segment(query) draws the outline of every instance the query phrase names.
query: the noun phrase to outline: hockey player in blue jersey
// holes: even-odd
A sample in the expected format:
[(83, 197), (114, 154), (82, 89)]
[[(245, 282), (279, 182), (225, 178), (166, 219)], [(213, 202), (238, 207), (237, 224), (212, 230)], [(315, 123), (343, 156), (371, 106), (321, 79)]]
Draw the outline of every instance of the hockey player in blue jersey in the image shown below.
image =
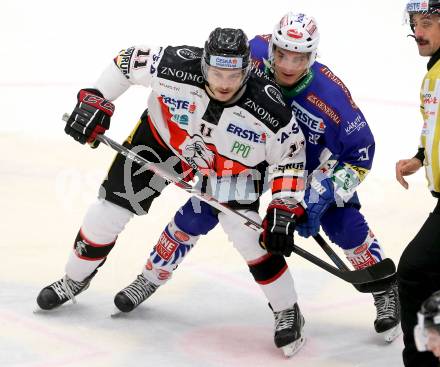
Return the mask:
[[(306, 138), (306, 167), (292, 167), (292, 169), (306, 169), (309, 173), (309, 185), (306, 191), (307, 222), (297, 226), (299, 234), (304, 237), (316, 235), (321, 227), (330, 239), (342, 248), (347, 258), (355, 269), (362, 269), (384, 260), (384, 254), (376, 238), (360, 211), (360, 204), (356, 190), (371, 168), (375, 150), (375, 141), (365, 118), (345, 85), (327, 66), (316, 61), (319, 32), (314, 18), (301, 14), (287, 13), (276, 26), (271, 35), (258, 36), (250, 41), (254, 67), (259, 68), (261, 72), (273, 76), (281, 87), (285, 98), (291, 106)], [(193, 198), (180, 209), (165, 230), (150, 256), (142, 272), (135, 281), (115, 296), (115, 304), (121, 310), (127, 312), (135, 308), (171, 277), (172, 272), (185, 256), (175, 256), (173, 261), (167, 261), (161, 256), (162, 248), (170, 241), (175, 252), (181, 246), (194, 246), (200, 235), (207, 234), (218, 222), (216, 214), (208, 205)], [(400, 318), (400, 310), (396, 283), (384, 292), (373, 293), (377, 316), (374, 322), (375, 331), (383, 334), (386, 341), (392, 341), (398, 333)], [(273, 265), (263, 259), (258, 265), (260, 272), (266, 280), (276, 275), (272, 273)], [(237, 125), (229, 129), (232, 136), (244, 142), (254, 136), (250, 133), (246, 133)], [(276, 248), (268, 248), (269, 252), (289, 255), (290, 251), (281, 245)]]

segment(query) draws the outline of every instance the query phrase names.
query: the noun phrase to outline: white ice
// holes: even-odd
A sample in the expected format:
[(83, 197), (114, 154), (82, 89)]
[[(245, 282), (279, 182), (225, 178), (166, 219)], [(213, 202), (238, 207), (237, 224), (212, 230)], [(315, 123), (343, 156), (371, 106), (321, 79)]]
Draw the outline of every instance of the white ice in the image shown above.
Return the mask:
[[(297, 286), (300, 305), (306, 319), (305, 334), (308, 340), (303, 350), (287, 361), (272, 343), (272, 316), (263, 296), (252, 280), (246, 266), (218, 228), (201, 241), (176, 272), (174, 278), (148, 301), (129, 315), (111, 320), (114, 294), (134, 279), (163, 228), (178, 207), (186, 201), (188, 195), (171, 187), (154, 203), (150, 216), (134, 219), (120, 237), (117, 245), (89, 289), (79, 297), (77, 305), (68, 304), (52, 312), (32, 314), (39, 289), (63, 276), (65, 262), (87, 206), (95, 197), (98, 185), (111, 161), (114, 153), (104, 146), (95, 151), (79, 145), (63, 134), (62, 114), (73, 109), (77, 89), (90, 85), (119, 49), (136, 44), (201, 44), (214, 26), (242, 27), (248, 34), (269, 33), (279, 17), (288, 10), (302, 10), (314, 15), (320, 24), (321, 36), (320, 58), (345, 82), (364, 113), (376, 137), (377, 147), (373, 170), (359, 190), (365, 215), (388, 255), (397, 263), (403, 249), (417, 232), (434, 204), (421, 173), (409, 178), (410, 190), (406, 191), (394, 181), (394, 164), (399, 159), (410, 157), (416, 152), (422, 122), (418, 109), (418, 91), (427, 60), (419, 57), (407, 26), (402, 25), (404, 1), (316, 0), (259, 2), (255, 1), (216, 2), (212, 1), (98, 1), (2, 0), (0, 14), (0, 153), (1, 233), (0, 300), (0, 366), (47, 367), (58, 366), (253, 366), (349, 367), (401, 366), (402, 338), (387, 346), (372, 328), (375, 312), (371, 295), (358, 293), (354, 288), (296, 256), (287, 259)], [(120, 141), (128, 134), (145, 106), (147, 90), (133, 88), (118, 100), (109, 136)], [(298, 240), (302, 247), (325, 258), (313, 241)]]

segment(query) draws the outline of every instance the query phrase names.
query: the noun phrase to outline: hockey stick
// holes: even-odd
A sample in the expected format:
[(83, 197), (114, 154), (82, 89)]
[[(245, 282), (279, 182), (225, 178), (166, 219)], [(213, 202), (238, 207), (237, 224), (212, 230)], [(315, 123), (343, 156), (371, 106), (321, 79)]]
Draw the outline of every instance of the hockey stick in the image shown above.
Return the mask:
[[(387, 289), (395, 278), (395, 266), (391, 259), (384, 259), (388, 262), (392, 262), (388, 266), (390, 271), (394, 268), (392, 275), (368, 283), (358, 284), (352, 284), (359, 292), (368, 293)], [(350, 272), (350, 269), (328, 244), (322, 236), (319, 233), (313, 237), (314, 239), (320, 246), (333, 262), (340, 270)]]
[[(200, 192), (187, 182), (181, 179), (161, 165), (152, 163), (140, 156), (134, 152), (104, 135), (99, 135), (95, 138), (102, 143), (107, 145), (122, 155), (162, 177), (168, 181), (173, 183), (187, 192), (197, 197), (225, 214), (232, 215), (244, 225), (258, 232), (263, 230), (260, 224), (247, 217), (241, 213), (231, 208), (227, 205), (219, 202), (213, 197), (205, 193)], [(343, 280), (353, 284), (363, 284), (363, 289), (361, 292), (369, 293), (383, 290), (383, 286), (378, 287), (376, 283), (381, 280), (387, 279), (393, 275), (395, 271), (394, 263), (390, 259), (386, 259), (379, 263), (365, 269), (359, 270), (341, 270), (331, 265), (296, 245), (294, 245), (292, 250), (300, 256)], [(63, 120), (67, 122), (69, 115), (64, 113)]]

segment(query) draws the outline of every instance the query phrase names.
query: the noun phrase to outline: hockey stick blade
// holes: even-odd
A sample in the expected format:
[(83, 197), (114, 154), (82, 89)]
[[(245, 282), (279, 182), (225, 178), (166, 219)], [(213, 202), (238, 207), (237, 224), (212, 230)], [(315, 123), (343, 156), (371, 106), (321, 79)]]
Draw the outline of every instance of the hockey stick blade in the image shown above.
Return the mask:
[[(359, 292), (366, 293), (381, 291), (388, 289), (391, 284), (395, 279), (395, 266), (391, 259), (387, 259), (386, 263), (378, 269), (374, 267), (372, 269), (370, 266), (371, 272), (379, 272), (376, 277), (381, 277), (381, 279), (362, 284), (352, 284)], [(351, 271), (348, 267), (343, 261), (333, 250), (328, 244), (322, 236), (319, 233), (313, 237), (315, 240), (329, 257), (337, 267), (341, 270), (346, 271)]]
[(367, 268), (359, 270), (341, 270), (329, 264), (303, 249), (295, 245), (293, 251), (294, 252), (304, 258), (334, 275), (354, 285), (359, 292), (368, 293), (384, 290), (384, 284), (388, 284), (390, 281), (389, 277), (394, 277), (395, 270), (395, 266), (392, 260), (386, 259)]
[[(254, 221), (243, 214), (231, 208), (226, 204), (220, 202), (212, 196), (200, 192), (187, 182), (181, 179), (161, 165), (150, 162), (134, 152), (104, 135), (97, 135), (96, 140), (110, 147), (125, 157), (150, 170), (170, 182), (172, 182), (182, 189), (195, 196), (222, 212), (226, 214), (234, 216), (240, 223), (255, 231), (262, 232), (261, 224)], [(341, 270), (331, 265), (296, 245), (294, 245), (293, 252), (343, 280), (353, 284), (363, 285), (361, 292), (369, 293), (375, 290), (369, 290), (370, 287), (375, 288), (376, 282), (380, 282), (385, 280), (395, 272), (395, 268), (394, 264), (391, 260), (387, 259), (377, 264), (365, 269), (359, 270)], [(63, 120), (67, 122), (69, 115), (64, 113)]]

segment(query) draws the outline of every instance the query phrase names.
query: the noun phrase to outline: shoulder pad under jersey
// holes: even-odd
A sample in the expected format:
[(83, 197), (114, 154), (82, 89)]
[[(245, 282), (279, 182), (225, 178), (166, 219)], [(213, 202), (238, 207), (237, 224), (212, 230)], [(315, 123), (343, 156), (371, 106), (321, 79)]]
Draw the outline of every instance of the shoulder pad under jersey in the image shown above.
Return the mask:
[(158, 77), (176, 82), (188, 84), (199, 87), (203, 87), (204, 83), (204, 80), (201, 69), (201, 60), (203, 49), (191, 46), (184, 45), (175, 47), (171, 46), (166, 47), (157, 67), (157, 75)]
[(288, 107), (278, 86), (273, 80), (261, 71), (252, 70), (248, 82), (245, 94), (244, 93), (242, 107), (257, 118), (267, 126), (271, 131), (276, 132), (281, 128), (286, 126), (290, 121), (292, 117), (292, 110)]

